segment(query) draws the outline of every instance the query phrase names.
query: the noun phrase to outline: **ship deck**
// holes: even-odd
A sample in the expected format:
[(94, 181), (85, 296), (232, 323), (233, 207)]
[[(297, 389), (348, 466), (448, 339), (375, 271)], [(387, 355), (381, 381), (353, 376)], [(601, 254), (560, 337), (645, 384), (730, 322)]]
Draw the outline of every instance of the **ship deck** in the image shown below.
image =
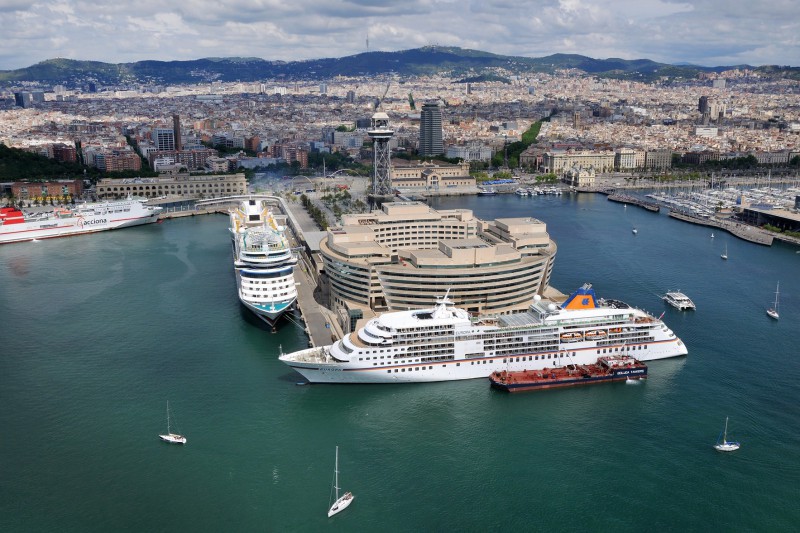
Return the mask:
[(633, 372), (629, 376), (637, 378), (646, 378), (646, 365), (637, 360), (630, 363), (618, 366), (609, 366), (598, 363), (583, 365), (569, 365), (565, 367), (546, 368), (539, 370), (505, 371), (497, 371), (490, 375), (492, 386), (506, 390), (544, 388), (585, 384), (607, 380), (619, 380), (626, 379), (626, 375), (618, 374), (620, 370)]

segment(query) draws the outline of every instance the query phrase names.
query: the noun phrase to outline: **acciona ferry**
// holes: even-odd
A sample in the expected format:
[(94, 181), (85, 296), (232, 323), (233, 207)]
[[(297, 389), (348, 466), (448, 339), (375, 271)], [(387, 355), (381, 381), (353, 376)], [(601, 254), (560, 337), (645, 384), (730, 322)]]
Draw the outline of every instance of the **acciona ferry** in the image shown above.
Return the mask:
[(628, 355), (644, 361), (687, 355), (687, 347), (661, 320), (619, 301), (598, 299), (590, 285), (586, 284), (575, 292), (561, 305), (544, 301), (537, 295), (527, 312), (502, 316), (494, 319), (472, 319), (466, 311), (454, 307), (446, 295), (431, 309), (386, 313), (368, 322), (364, 327), (329, 346), (307, 349), (280, 356), (280, 360), (296, 370), (312, 383), (373, 383), (418, 382), (484, 378), (496, 371), (534, 370), (569, 364), (580, 365), (592, 364), (604, 355)]
[(18, 209), (9, 207), (0, 209), (0, 244), (69, 236), (122, 228), (156, 222), (163, 208), (144, 204), (144, 199), (129, 198), (124, 200), (111, 201), (83, 204), (73, 208), (57, 208), (52, 211), (37, 213), (24, 213)]
[(240, 206), (230, 212), (232, 246), (238, 294), (242, 304), (271, 326), (290, 308), (297, 298), (297, 291), (293, 270), (297, 260), (284, 233), (285, 228), (277, 223), (273, 214), (263, 201), (251, 199), (242, 202)]

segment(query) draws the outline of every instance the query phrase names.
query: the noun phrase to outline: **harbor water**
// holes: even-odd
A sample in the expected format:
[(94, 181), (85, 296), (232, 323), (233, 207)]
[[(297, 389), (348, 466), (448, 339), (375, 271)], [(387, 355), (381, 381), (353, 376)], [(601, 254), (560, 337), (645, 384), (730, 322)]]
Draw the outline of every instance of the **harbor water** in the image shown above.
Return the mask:
[[(793, 531), (800, 522), (800, 392), (797, 342), (800, 320), (800, 253), (783, 243), (762, 247), (634, 207), (607, 201), (604, 196), (584, 194), (528, 198), (508, 195), (438, 199), (434, 208), (471, 208), (479, 218), (533, 216), (545, 222), (558, 247), (552, 285), (566, 293), (589, 281), (601, 297), (619, 299), (663, 317), (689, 347), (687, 357), (649, 363), (649, 380), (510, 395), (490, 388), (488, 380), (404, 385), (298, 385), (302, 378), (277, 360), (278, 353), (308, 346), (302, 329), (287, 321), (274, 334), (237, 301), (226, 216), (208, 215), (93, 235), (0, 246), (0, 466), (0, 531), (341, 531), (660, 530), (705, 531), (711, 528), (759, 531)], [(340, 487), (355, 494), (355, 502), (343, 513), (327, 519), (336, 445), (339, 449)], [(659, 299), (667, 290), (681, 290), (696, 302), (696, 312), (678, 312)], [(188, 437), (185, 447), (161, 443), (157, 435), (166, 431), (166, 401), (170, 402), (172, 429)], [(729, 415), (729, 438), (742, 444), (738, 452), (724, 455), (712, 449)], [(780, 321), (765, 315), (780, 281)], [(728, 261), (719, 258), (727, 244)]]

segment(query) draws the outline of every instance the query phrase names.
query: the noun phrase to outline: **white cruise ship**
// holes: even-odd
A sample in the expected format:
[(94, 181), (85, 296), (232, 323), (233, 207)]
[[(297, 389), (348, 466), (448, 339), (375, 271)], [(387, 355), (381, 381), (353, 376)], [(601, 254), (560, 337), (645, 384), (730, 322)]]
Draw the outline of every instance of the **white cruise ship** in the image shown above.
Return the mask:
[(533, 370), (569, 364), (593, 364), (603, 355), (630, 355), (642, 361), (687, 355), (687, 347), (662, 321), (643, 311), (614, 300), (599, 300), (588, 283), (576, 291), (561, 306), (543, 301), (538, 295), (527, 312), (480, 320), (471, 318), (466, 311), (454, 308), (446, 296), (431, 309), (386, 313), (370, 321), (362, 328), (330, 346), (307, 349), (280, 356), (280, 360), (296, 370), (312, 383), (383, 383), (441, 381), (487, 377), (494, 371)]
[(297, 292), (293, 271), (297, 260), (284, 233), (285, 228), (278, 224), (265, 202), (251, 199), (245, 201), (230, 213), (234, 264), (239, 298), (243, 305), (272, 326), (297, 300)]
[(15, 208), (7, 207), (0, 209), (0, 244), (70, 236), (128, 227), (156, 222), (162, 207), (144, 205), (145, 199), (129, 198), (122, 200), (89, 203), (67, 208), (56, 208), (51, 211), (36, 213), (25, 213)]

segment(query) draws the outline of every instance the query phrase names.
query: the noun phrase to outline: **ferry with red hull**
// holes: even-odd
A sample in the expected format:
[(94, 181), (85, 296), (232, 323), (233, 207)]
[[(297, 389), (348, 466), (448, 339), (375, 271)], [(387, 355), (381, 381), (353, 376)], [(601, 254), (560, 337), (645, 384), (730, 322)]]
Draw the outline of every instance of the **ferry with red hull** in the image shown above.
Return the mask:
[(127, 199), (84, 204), (67, 208), (55, 208), (51, 211), (35, 213), (27, 213), (12, 207), (0, 207), (0, 244), (29, 241), (85, 234), (152, 223), (157, 221), (162, 208), (145, 204), (145, 199), (129, 198)]
[(574, 386), (615, 381), (647, 379), (647, 365), (630, 356), (621, 355), (600, 357), (595, 364), (581, 365), (569, 365), (562, 367), (545, 368), (538, 370), (506, 371), (495, 371), (490, 376), (492, 387), (509, 392), (513, 392)]

